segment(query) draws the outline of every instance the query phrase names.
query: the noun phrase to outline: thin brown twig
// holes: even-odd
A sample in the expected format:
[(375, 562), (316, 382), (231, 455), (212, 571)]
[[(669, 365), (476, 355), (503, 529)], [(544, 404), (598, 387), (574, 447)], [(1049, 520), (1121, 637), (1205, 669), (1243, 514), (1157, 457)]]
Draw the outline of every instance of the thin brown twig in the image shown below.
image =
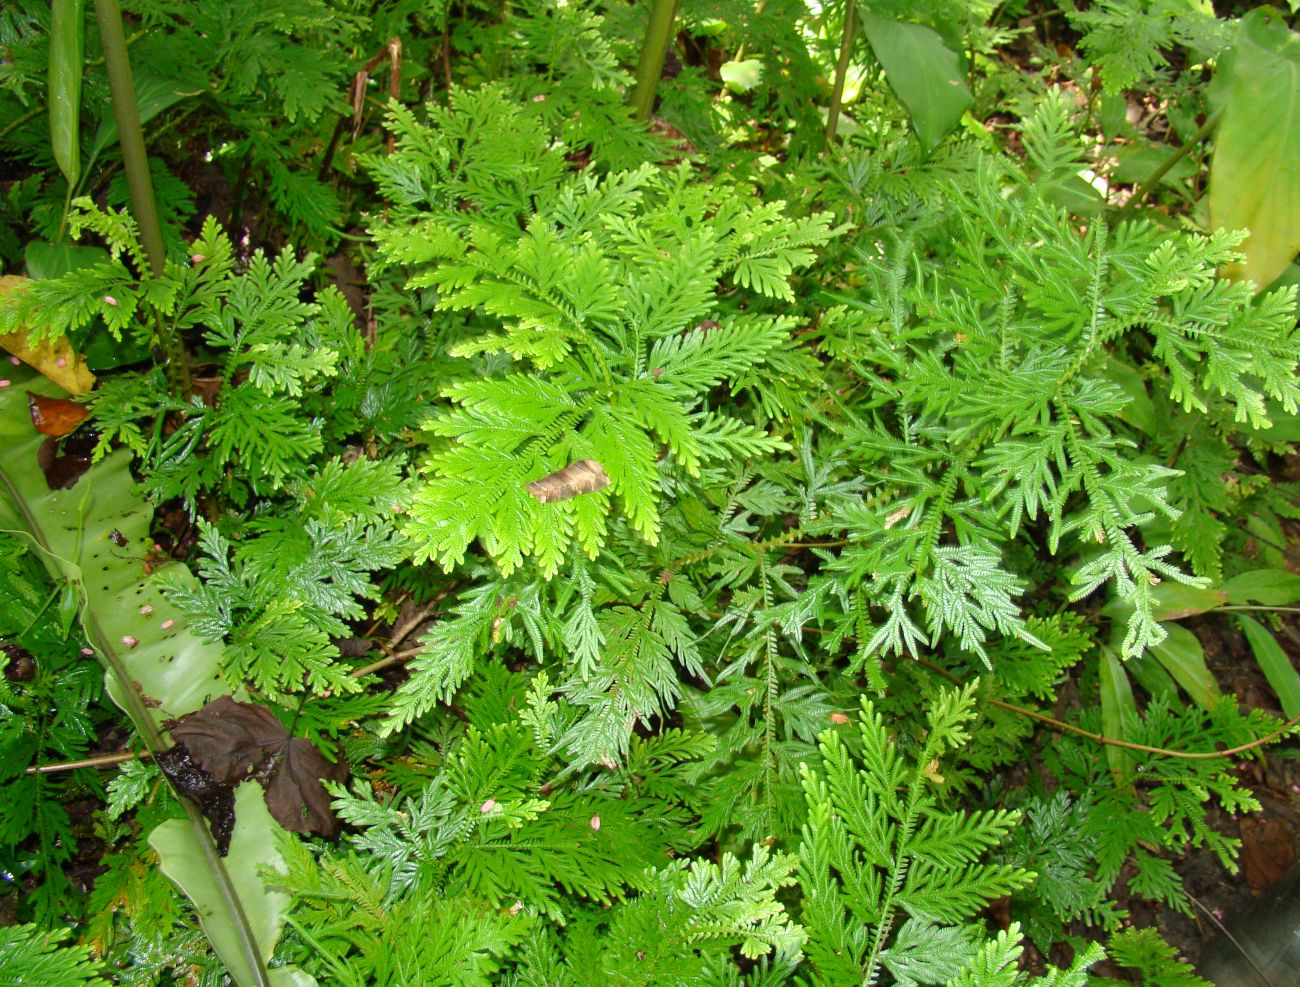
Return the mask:
[(1177, 751), (1120, 740), (1091, 732), (1043, 714), (994, 699), (987, 699), (990, 705), (1025, 716), (1106, 745), (1181, 759), (1194, 760), (1226, 757), (1246, 752), (1265, 745), (1285, 734), (1300, 723), (1300, 714), (1293, 716), (1272, 732), (1253, 741), (1223, 750), (1200, 752)]
[(138, 752), (127, 751), (114, 754), (108, 754), (72, 761), (30, 766), (26, 769), (25, 774), (32, 775), (49, 774), (76, 770), (83, 768), (98, 768), (109, 767), (134, 760), (148, 760), (153, 756), (146, 748)]
[[(1300, 723), (1300, 714), (1292, 717), (1275, 730), (1263, 737), (1239, 746), (1220, 751), (1198, 752), (1185, 752), (1150, 746), (1108, 737), (1081, 728), (1045, 714), (999, 700), (987, 698), (989, 705), (1039, 721), (1064, 731), (1110, 746), (1182, 759), (1195, 760), (1229, 756), (1245, 752), (1264, 745), (1284, 734)], [(957, 677), (930, 662), (919, 658), (915, 661), (921, 666), (959, 685)]]
[(1219, 931), (1239, 952), (1260, 978), (1260, 982), (1267, 983), (1268, 978), (1264, 971), (1260, 969), (1251, 955), (1225, 926), (1218, 917), (1190, 892), (1185, 892), (1190, 900), (1209, 918), (1211, 922)]
[(356, 669), (349, 673), (350, 678), (360, 678), (392, 666), (401, 664), (421, 654), (424, 650), (422, 645), (417, 647), (394, 653), (363, 667)]
[(387, 642), (389, 648), (399, 645), (421, 624), (426, 620), (445, 594), (437, 597), (426, 604), (416, 608), (407, 618), (394, 625)]
[[(103, 755), (72, 761), (30, 766), (24, 772), (29, 775), (48, 774), (70, 771), (85, 768), (99, 768), (110, 767), (133, 760), (148, 760), (152, 756), (146, 748), (138, 752), (124, 752)], [(395, 653), (373, 663), (350, 671), (349, 677), (358, 679), (388, 667), (406, 662), (424, 651), (421, 646)]]
[[(1105, 745), (1181, 759), (1194, 760), (1231, 756), (1263, 746), (1286, 733), (1300, 723), (1300, 713), (1290, 718), (1275, 730), (1265, 736), (1239, 746), (1219, 751), (1197, 752), (1185, 752), (1139, 744), (1098, 734), (1042, 713), (992, 698), (985, 698), (989, 705), (1048, 724), (1057, 729), (1083, 737)], [(960, 679), (936, 665), (923, 659), (915, 658), (917, 664), (945, 678), (951, 682), (960, 684)], [(832, 633), (818, 628), (803, 628), (804, 632), (817, 635)], [(717, 612), (705, 612), (709, 617), (719, 618), (727, 615)]]

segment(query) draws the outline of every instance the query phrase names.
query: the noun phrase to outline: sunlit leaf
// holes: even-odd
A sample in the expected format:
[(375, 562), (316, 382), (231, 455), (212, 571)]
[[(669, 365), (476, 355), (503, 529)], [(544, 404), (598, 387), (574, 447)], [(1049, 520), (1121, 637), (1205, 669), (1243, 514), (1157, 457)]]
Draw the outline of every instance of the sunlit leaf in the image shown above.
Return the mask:
[(958, 123), (973, 99), (961, 71), (957, 55), (945, 46), (937, 33), (926, 26), (893, 20), (864, 11), (861, 16), (862, 28), (895, 93), (907, 109), (922, 143), (928, 148), (934, 148)]
[(1211, 226), (1232, 229), (1248, 228), (1251, 234), (1244, 245), (1245, 261), (1227, 271), (1232, 276), (1251, 279), (1260, 288), (1267, 286), (1287, 268), (1300, 247), (1300, 36), (1259, 8), (1242, 19), (1232, 57), (1220, 71), (1226, 73), (1226, 93), (1211, 166), (1209, 204)]

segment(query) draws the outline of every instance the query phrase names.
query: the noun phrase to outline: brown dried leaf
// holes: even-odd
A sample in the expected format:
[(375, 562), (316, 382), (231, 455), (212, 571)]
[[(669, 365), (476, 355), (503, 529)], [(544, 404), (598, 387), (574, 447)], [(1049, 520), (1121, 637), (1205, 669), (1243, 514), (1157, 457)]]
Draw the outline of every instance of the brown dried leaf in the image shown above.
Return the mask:
[(37, 431), (53, 438), (61, 438), (71, 433), (86, 419), (89, 413), (85, 406), (65, 399), (47, 397), (28, 391), (28, 398), (30, 419)]
[(298, 832), (316, 832), (329, 837), (337, 835), (340, 824), (330, 805), (331, 798), (322, 783), (322, 779), (340, 782), (347, 778), (347, 767), (342, 761), (331, 763), (306, 739), (291, 738), (285, 748), (282, 760), (265, 782), (265, 799), (271, 814), (284, 828)]
[(332, 764), (308, 741), (291, 736), (267, 708), (221, 696), (198, 711), (181, 718), (170, 730), (174, 739), (188, 749), (195, 762), (218, 781), (230, 785), (253, 778), (263, 785), (268, 810), (284, 828), (299, 832), (316, 832), (328, 836), (336, 835), (339, 824), (330, 807), (330, 799), (321, 779), (342, 781), (348, 772), (342, 761)]
[(527, 484), (526, 488), (538, 502), (543, 504), (570, 499), (581, 494), (597, 491), (609, 485), (610, 481), (601, 464), (593, 459), (584, 459), (575, 462), (549, 475)]
[(208, 820), (219, 855), (225, 857), (228, 852), (235, 822), (233, 786), (216, 781), (211, 774), (198, 764), (182, 742), (173, 747), (158, 753), (155, 761), (176, 790), (193, 801)]
[(1258, 893), (1266, 891), (1281, 881), (1297, 858), (1295, 841), (1292, 833), (1284, 821), (1277, 818), (1267, 818), (1259, 820), (1244, 815), (1240, 821), (1241, 841), (1241, 865), (1248, 884), (1252, 890)]

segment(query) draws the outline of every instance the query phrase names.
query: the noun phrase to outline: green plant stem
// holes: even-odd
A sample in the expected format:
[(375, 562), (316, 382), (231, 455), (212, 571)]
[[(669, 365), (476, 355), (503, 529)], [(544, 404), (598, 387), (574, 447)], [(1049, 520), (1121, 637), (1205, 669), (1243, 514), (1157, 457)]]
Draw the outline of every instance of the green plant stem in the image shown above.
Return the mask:
[[(118, 0), (95, 0), (96, 11), (125, 172), (134, 216), (153, 277), (163, 278), (166, 260), (161, 227), (150, 172)], [(155, 335), (168, 378), (174, 393), (185, 397), (191, 390), (189, 363), (179, 333), (159, 316), (154, 325)]]
[(10, 123), (0, 130), (0, 140), (4, 140), (10, 133), (18, 127), (46, 111), (44, 106), (38, 106), (14, 118)]
[(841, 108), (848, 67), (851, 55), (855, 29), (855, 0), (846, 0), (844, 22), (840, 49), (836, 66), (835, 78), (826, 122), (825, 143), (828, 148), (835, 139)]
[(1195, 148), (1216, 128), (1223, 111), (1219, 111), (1210, 115), (1194, 135), (1185, 143), (1176, 149), (1148, 176), (1119, 210), (1116, 215), (1116, 222), (1129, 218), (1139, 203), (1145, 199), (1170, 169)]
[(654, 0), (643, 42), (636, 74), (636, 84), (630, 99), (635, 119), (645, 121), (650, 117), (657, 84), (662, 72), (667, 49), (672, 36), (677, 0)]
[(95, 0), (97, 19), (100, 31), (115, 117), (118, 125), (119, 137), (133, 210), (145, 251), (155, 277), (161, 277), (164, 271), (165, 257), (161, 230), (149, 169), (118, 0)]

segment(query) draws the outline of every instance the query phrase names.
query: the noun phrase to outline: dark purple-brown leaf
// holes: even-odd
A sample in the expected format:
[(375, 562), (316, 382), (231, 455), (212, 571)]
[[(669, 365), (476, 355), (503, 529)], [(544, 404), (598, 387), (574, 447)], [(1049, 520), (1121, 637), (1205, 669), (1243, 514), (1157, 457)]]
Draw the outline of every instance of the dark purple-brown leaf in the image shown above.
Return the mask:
[(86, 430), (81, 430), (61, 441), (53, 438), (46, 438), (37, 449), (37, 463), (46, 478), (47, 486), (52, 490), (67, 489), (72, 487), (91, 465), (93, 450), (96, 443), (96, 437), (86, 434)]
[(158, 753), (155, 760), (164, 774), (180, 794), (192, 800), (209, 822), (219, 855), (227, 856), (235, 822), (233, 786), (216, 781), (211, 774), (198, 765), (182, 742), (173, 747)]
[(28, 681), (34, 677), (36, 668), (34, 657), (30, 651), (18, 645), (7, 642), (0, 642), (0, 652), (4, 657), (4, 676), (6, 680), (15, 682)]
[(221, 696), (198, 711), (183, 717), (170, 729), (174, 739), (187, 748), (195, 762), (219, 782), (232, 785), (251, 778), (263, 785), (269, 812), (284, 828), (299, 832), (316, 832), (328, 836), (336, 835), (339, 824), (330, 807), (330, 799), (321, 779), (343, 781), (348, 771), (342, 762), (330, 763), (309, 741), (291, 736), (267, 708)]

